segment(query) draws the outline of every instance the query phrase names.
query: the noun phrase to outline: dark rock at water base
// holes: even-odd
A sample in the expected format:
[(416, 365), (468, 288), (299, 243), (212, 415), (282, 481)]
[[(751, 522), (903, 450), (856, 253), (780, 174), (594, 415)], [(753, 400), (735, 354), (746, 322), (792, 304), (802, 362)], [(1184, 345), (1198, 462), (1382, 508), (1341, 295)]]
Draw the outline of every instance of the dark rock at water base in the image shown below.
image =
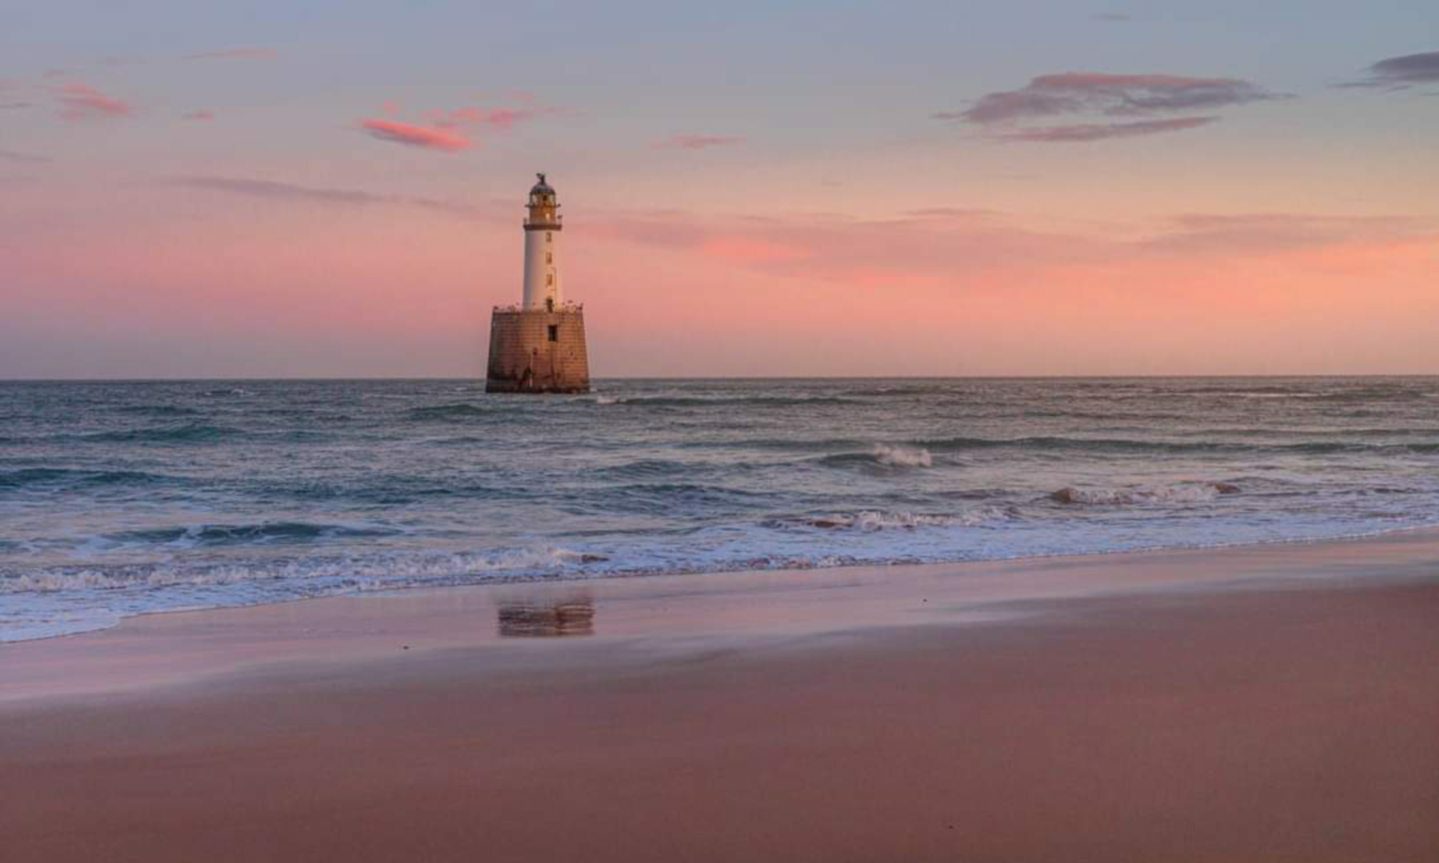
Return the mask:
[(1233, 483), (1223, 482), (1217, 482), (1212, 485), (1218, 494), (1235, 494), (1240, 492), (1241, 488)]

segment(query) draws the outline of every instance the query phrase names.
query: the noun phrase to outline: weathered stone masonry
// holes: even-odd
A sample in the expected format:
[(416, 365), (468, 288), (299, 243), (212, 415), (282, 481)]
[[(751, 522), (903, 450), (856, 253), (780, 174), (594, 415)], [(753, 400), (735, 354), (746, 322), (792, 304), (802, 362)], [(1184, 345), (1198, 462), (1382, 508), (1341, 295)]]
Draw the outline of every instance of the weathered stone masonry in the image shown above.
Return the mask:
[(583, 312), (580, 306), (570, 306), (560, 310), (495, 309), (492, 316), (486, 392), (558, 393), (581, 393), (590, 390)]

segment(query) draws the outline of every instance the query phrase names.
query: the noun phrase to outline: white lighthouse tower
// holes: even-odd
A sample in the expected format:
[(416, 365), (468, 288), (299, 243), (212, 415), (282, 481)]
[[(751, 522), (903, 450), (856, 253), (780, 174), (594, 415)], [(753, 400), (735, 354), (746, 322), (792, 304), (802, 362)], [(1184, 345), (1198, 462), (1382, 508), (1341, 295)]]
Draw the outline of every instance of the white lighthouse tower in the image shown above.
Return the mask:
[(544, 173), (539, 173), (537, 183), (531, 188), (527, 205), (528, 215), (524, 221), (525, 241), (523, 307), (530, 310), (537, 309), (555, 310), (563, 305), (558, 262), (558, 246), (563, 225), (557, 211), (559, 206), (554, 189), (548, 184)]
[(563, 227), (555, 191), (542, 172), (530, 191), (523, 226), (525, 238), (523, 295), (520, 306), (497, 307), (493, 310), (486, 388), (487, 392), (586, 392), (590, 388), (582, 305), (564, 302), (559, 269), (559, 241)]

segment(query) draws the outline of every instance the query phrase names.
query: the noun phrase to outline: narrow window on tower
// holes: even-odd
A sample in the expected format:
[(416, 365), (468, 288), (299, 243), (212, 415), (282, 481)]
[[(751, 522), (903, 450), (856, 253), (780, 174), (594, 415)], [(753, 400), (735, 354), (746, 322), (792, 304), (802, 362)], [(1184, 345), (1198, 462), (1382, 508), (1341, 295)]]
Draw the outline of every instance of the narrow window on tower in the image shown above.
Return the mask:
[(547, 231), (545, 237), (546, 242), (549, 243), (552, 241), (552, 232)]
[(547, 327), (548, 342), (557, 342), (558, 338), (558, 325), (552, 324)]
[(553, 257), (551, 252), (546, 252), (546, 264), (553, 264)]
[(554, 311), (554, 297), (547, 297), (545, 303), (546, 301), (546, 309), (549, 313)]
[(551, 271), (546, 276), (546, 282), (547, 286), (552, 286), (554, 282), (554, 275)]

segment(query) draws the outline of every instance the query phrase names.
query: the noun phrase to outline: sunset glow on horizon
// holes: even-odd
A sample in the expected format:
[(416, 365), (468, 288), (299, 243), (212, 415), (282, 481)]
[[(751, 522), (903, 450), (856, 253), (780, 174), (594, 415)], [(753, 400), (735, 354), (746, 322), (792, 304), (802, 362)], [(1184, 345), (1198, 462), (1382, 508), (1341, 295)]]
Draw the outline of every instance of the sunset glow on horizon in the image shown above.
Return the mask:
[(1317, 9), (1315, 4), (1150, 4), (1133, 10), (1033, 2), (977, 13), (941, 3), (854, 7), (741, 5), (698, 11), (646, 3), (488, 9), (436, 3), (402, 13), (371, 3), (202, 10), (149, 2), (125, 10), (60, 3), (25, 11), (0, 36), (0, 377), (482, 376), (490, 307), (519, 299), (523, 204), (536, 171), (547, 171), (564, 209), (566, 296), (585, 304), (594, 376), (1295, 374), (1439, 373), (1439, 15), (1417, 3)]

